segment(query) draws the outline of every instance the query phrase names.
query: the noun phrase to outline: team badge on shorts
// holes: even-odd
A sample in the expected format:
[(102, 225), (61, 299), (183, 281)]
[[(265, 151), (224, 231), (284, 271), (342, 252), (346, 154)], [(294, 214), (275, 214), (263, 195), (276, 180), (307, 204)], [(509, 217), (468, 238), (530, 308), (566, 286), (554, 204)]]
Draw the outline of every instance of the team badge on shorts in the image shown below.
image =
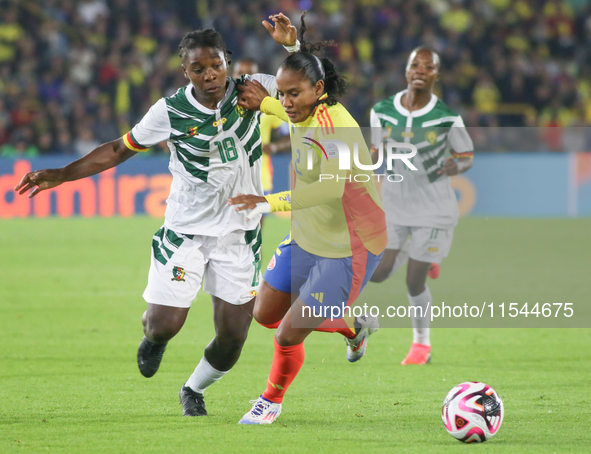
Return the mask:
[(174, 277), (170, 280), (173, 281), (185, 281), (184, 276), (185, 276), (185, 272), (183, 268), (181, 267), (175, 266), (172, 271)]
[(251, 296), (256, 297), (258, 293), (256, 290), (252, 290), (250, 293)]
[(267, 267), (267, 270), (273, 270), (275, 268), (276, 262), (275, 254), (274, 254)]

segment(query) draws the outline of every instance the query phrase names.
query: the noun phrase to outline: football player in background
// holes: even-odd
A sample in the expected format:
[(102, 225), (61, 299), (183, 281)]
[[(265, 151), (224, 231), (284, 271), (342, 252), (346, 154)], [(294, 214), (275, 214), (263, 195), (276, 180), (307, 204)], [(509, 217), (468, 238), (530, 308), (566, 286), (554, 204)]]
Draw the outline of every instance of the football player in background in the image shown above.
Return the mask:
[[(461, 117), (433, 94), (433, 88), (439, 77), (440, 58), (437, 52), (427, 47), (418, 47), (409, 55), (406, 70), (407, 89), (377, 103), (371, 110), (370, 119), (372, 130), (372, 149), (376, 150), (390, 141), (410, 143), (416, 145), (418, 153), (410, 160), (418, 170), (411, 170), (399, 158), (391, 172), (403, 176), (401, 183), (384, 180), (381, 190), (388, 228), (388, 245), (379, 265), (371, 279), (372, 282), (383, 282), (408, 261), (406, 280), (409, 304), (418, 308), (411, 312), (413, 331), (413, 342), (409, 352), (402, 364), (424, 364), (430, 361), (430, 319), (429, 308), (433, 301), (426, 279), (429, 273), (434, 277), (439, 273), (439, 264), (448, 255), (452, 242), (454, 229), (459, 217), (457, 198), (450, 184), (450, 177), (467, 171), (473, 164), (473, 145)], [(451, 149), (451, 156), (446, 157), (447, 149)], [(407, 148), (398, 152), (410, 152)]]

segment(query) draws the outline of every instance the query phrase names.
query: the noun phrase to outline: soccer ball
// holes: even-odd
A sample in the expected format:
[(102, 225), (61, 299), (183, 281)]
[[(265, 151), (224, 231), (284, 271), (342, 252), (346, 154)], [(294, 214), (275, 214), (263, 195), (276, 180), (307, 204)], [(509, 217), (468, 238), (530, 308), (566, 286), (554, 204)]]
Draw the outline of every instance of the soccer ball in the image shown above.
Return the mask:
[(445, 398), (442, 409), (442, 419), (448, 433), (457, 439), (465, 443), (478, 442), (483, 442), (493, 437), (500, 428), (504, 415), (503, 403), (493, 388), (481, 382), (465, 382), (454, 387)]

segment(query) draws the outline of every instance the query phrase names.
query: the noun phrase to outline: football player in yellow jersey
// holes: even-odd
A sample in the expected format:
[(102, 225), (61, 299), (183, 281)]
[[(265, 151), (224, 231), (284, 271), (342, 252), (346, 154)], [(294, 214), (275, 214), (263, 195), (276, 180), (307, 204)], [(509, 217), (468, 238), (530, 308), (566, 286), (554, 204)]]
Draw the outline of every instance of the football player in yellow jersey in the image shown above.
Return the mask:
[[(269, 285), (269, 268), (260, 295), (255, 304), (254, 317), (259, 323), (267, 325), (278, 324), (275, 340), (275, 351), (266, 390), (239, 423), (246, 424), (271, 424), (280, 413), (284, 394), (304, 363), (304, 339), (330, 317), (341, 320), (346, 314), (345, 307), (353, 303), (375, 270), (387, 244), (385, 214), (371, 174), (357, 166), (351, 158), (349, 170), (340, 169), (340, 150), (326, 146), (321, 155), (309, 154), (308, 166), (300, 153), (302, 132), (309, 140), (342, 140), (353, 150), (353, 142), (358, 144), (359, 162), (366, 165), (371, 164), (371, 158), (358, 125), (348, 112), (337, 100), (345, 91), (346, 82), (337, 72), (331, 61), (326, 58), (319, 59), (310, 52), (322, 45), (307, 45), (303, 39), (305, 24), (302, 17), (300, 32), (301, 49), (282, 62), (277, 74), (279, 100), (269, 97), (261, 85), (248, 83), (242, 88), (239, 103), (244, 107), (279, 116), (289, 123), (292, 140), (292, 161), (297, 177), (294, 190), (262, 197), (251, 195), (241, 195), (228, 200), (238, 211), (248, 209), (260, 212), (293, 210), (292, 235), (282, 243), (282, 253), (276, 253), (269, 267), (284, 269), (280, 288)], [(345, 327), (327, 329), (352, 337), (349, 346), (350, 361), (354, 361), (362, 356), (372, 326), (359, 326), (358, 334)], [(291, 27), (293, 40), (280, 44), (295, 45), (295, 31), (288, 19), (282, 16), (271, 16), (277, 27)], [(344, 309), (335, 317), (332, 308)], [(333, 177), (320, 180), (320, 175)]]

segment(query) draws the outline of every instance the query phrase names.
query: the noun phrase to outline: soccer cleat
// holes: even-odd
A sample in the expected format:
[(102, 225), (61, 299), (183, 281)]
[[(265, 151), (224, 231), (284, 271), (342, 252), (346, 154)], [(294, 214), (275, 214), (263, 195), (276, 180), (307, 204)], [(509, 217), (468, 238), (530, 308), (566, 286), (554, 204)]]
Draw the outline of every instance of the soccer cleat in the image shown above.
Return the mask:
[(183, 385), (179, 393), (180, 402), (183, 408), (183, 416), (206, 416), (207, 413), (204, 402), (203, 395), (194, 391), (189, 387)]
[(151, 342), (144, 336), (139, 346), (137, 356), (138, 366), (142, 375), (148, 378), (153, 376), (157, 372), (165, 350), (167, 343), (161, 344), (156, 344)]
[(250, 401), (253, 406), (249, 412), (245, 414), (239, 422), (239, 424), (270, 424), (274, 422), (277, 417), (281, 414), (282, 409), (282, 405), (277, 403), (272, 402), (260, 396), (258, 399)]
[(415, 364), (420, 364), (418, 365), (429, 363), (431, 359), (430, 348), (432, 347), (421, 344), (416, 343), (412, 343), (411, 348), (408, 354), (405, 359), (401, 363), (402, 365)]
[(429, 270), (428, 275), (429, 278), (433, 279), (437, 279), (440, 273), (440, 265), (436, 263), (432, 263)]
[(354, 324), (356, 336), (355, 338), (349, 339), (345, 338), (345, 342), (347, 343), (347, 358), (349, 362), (356, 362), (364, 356), (367, 345), (367, 338), (378, 330), (379, 325), (376, 317), (370, 317), (362, 316), (360, 317), (356, 317)]

